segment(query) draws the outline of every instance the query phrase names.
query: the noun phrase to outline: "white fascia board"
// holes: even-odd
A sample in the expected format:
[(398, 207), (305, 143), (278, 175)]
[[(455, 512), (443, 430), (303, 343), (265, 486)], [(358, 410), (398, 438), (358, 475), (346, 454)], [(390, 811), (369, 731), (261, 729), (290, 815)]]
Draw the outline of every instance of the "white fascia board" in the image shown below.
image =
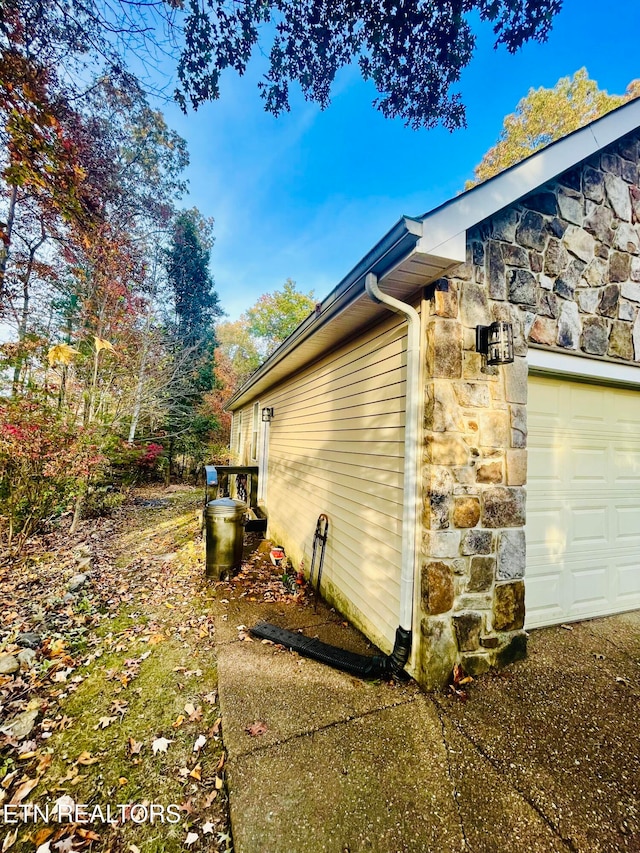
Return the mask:
[(535, 153), (520, 163), (442, 205), (421, 217), (424, 225), (423, 235), (417, 247), (418, 251), (428, 254), (435, 255), (456, 236), (461, 236), (469, 229), (539, 188), (551, 180), (627, 134), (640, 127), (640, 99), (636, 99)]
[(553, 350), (530, 348), (527, 357), (529, 372), (535, 374), (552, 374), (602, 384), (633, 386), (640, 387), (640, 365), (634, 365), (626, 364)]

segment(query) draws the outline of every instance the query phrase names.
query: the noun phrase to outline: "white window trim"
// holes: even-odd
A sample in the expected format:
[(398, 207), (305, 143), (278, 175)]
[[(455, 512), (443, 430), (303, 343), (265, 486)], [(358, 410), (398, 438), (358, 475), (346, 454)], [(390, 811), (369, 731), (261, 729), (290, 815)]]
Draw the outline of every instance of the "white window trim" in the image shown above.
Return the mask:
[(258, 462), (260, 450), (260, 405), (258, 400), (253, 404), (252, 411), (251, 436), (250, 447), (250, 459), (255, 462)]

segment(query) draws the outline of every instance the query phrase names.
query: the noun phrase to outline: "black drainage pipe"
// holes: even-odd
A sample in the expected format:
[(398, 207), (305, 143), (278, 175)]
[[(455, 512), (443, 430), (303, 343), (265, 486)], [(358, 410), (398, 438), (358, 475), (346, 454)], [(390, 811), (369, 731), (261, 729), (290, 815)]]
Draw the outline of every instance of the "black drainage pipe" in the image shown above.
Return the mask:
[(407, 679), (404, 669), (411, 651), (411, 632), (398, 626), (393, 652), (388, 656), (368, 656), (355, 653), (324, 643), (316, 638), (309, 638), (301, 634), (264, 622), (259, 622), (249, 631), (256, 637), (270, 640), (302, 655), (361, 678), (380, 678), (391, 677), (397, 680)]

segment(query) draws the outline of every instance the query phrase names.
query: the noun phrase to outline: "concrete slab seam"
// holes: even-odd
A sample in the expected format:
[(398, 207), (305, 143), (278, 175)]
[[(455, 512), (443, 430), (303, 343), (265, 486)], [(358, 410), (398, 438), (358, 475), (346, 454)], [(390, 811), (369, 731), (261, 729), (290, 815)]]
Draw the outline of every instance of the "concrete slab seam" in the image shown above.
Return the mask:
[[(570, 853), (579, 853), (579, 851), (571, 839), (565, 838), (546, 813), (523, 791), (515, 784), (511, 782), (511, 787), (541, 818), (550, 830), (567, 848)], [(471, 744), (478, 754), (488, 762), (499, 775), (502, 772), (499, 766), (492, 758), (455, 719), (447, 715), (447, 717), (458, 732), (464, 738)], [(443, 714), (446, 714), (446, 709), (440, 706)]]
[[(307, 731), (297, 733), (283, 739), (275, 741), (264, 746), (255, 746), (251, 749), (239, 752), (232, 756), (231, 760), (238, 759), (250, 755), (254, 755), (268, 751), (273, 748), (282, 746), (302, 738), (311, 737), (335, 727), (358, 721), (387, 710), (397, 708), (417, 702), (422, 696), (422, 694), (417, 694), (411, 698), (375, 708), (360, 714), (356, 714), (350, 717), (341, 720), (337, 720)], [(229, 750), (225, 742), (224, 733), (224, 716), (223, 714), (222, 735), (222, 740), (228, 755), (230, 755)]]
[(460, 806), (457, 788), (454, 777), (452, 772), (450, 756), (446, 735), (444, 720), (444, 710), (434, 700), (429, 697), (439, 720), (442, 732), (442, 739), (447, 765), (447, 773), (453, 794), (454, 805), (458, 816), (459, 824), (463, 842), (464, 850), (473, 851), (469, 842), (466, 833), (463, 815)]

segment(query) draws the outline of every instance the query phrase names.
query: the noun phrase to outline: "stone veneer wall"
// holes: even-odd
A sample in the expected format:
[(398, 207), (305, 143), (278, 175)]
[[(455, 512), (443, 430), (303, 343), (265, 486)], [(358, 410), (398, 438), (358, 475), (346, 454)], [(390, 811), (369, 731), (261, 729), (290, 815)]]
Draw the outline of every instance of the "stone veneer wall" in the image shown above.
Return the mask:
[[(427, 352), (423, 487), (422, 600), (419, 678), (427, 687), (444, 683), (457, 661), (472, 675), (526, 655), (524, 595), (527, 443), (527, 352), (529, 343), (623, 361), (640, 362), (640, 233), (639, 144), (637, 134), (607, 148), (469, 232), (467, 263), (429, 289), (431, 313), (427, 323)], [(488, 369), (475, 350), (475, 327), (502, 319), (513, 322), (516, 358), (514, 365)]]

